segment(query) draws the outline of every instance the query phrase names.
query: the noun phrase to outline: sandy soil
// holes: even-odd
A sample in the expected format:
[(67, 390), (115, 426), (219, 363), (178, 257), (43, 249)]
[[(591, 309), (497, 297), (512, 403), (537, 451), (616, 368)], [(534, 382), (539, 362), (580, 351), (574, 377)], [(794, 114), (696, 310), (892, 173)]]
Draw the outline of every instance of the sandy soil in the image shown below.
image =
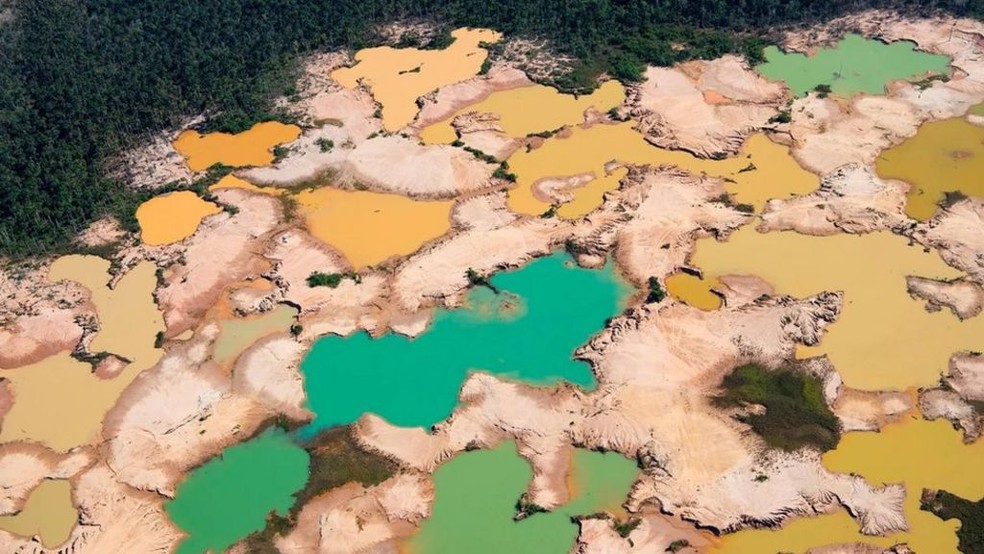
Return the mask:
[(611, 196), (601, 210), (614, 212), (623, 211), (632, 214), (632, 219), (617, 229), (609, 239), (617, 245), (616, 257), (627, 277), (638, 284), (642, 284), (651, 276), (665, 277), (674, 272), (679, 266), (684, 265), (696, 239), (705, 236), (726, 237), (730, 232), (748, 221), (749, 217), (722, 203), (709, 201), (725, 193), (722, 181), (710, 178), (696, 177), (678, 170), (634, 168), (627, 178), (631, 185), (624, 185), (619, 193)]
[(290, 534), (277, 540), (276, 545), (282, 554), (304, 554), (314, 552), (322, 554), (353, 554), (365, 552), (395, 552), (397, 542), (410, 536), (420, 521), (429, 516), (434, 493), (430, 475), (418, 473), (403, 473), (395, 476), (380, 484), (367, 489), (355, 483), (350, 483), (317, 497), (306, 504), (298, 516), (296, 526)]
[(852, 163), (836, 168), (824, 177), (818, 190), (808, 194), (788, 199), (774, 199), (769, 201), (763, 214), (760, 231), (794, 230), (801, 233), (821, 236), (845, 232), (852, 233), (862, 233), (885, 229), (895, 229), (904, 226), (908, 220), (903, 210), (909, 185), (896, 181), (885, 181), (878, 178), (870, 168), (857, 163)]
[(979, 314), (984, 306), (984, 289), (977, 283), (964, 279), (948, 282), (913, 276), (906, 278), (908, 293), (915, 298), (924, 300), (928, 311), (935, 311), (946, 308), (961, 319), (973, 317)]
[[(672, 68), (647, 67), (644, 83), (630, 88), (627, 103), (630, 115), (639, 122), (637, 129), (644, 134), (649, 142), (664, 148), (687, 150), (702, 158), (737, 153), (746, 137), (768, 124), (770, 118), (778, 114), (778, 108), (788, 100), (788, 94), (781, 84), (769, 82), (747, 67), (743, 60), (735, 56), (726, 56), (712, 61), (694, 61)], [(708, 93), (713, 93), (717, 101), (713, 103), (707, 102)]]
[(707, 551), (713, 541), (711, 533), (699, 531), (690, 524), (679, 519), (661, 514), (658, 510), (648, 507), (635, 516), (641, 520), (638, 526), (624, 538), (616, 532), (611, 519), (593, 519), (583, 518), (578, 520), (579, 532), (574, 554), (635, 554), (669, 552), (671, 543), (684, 540), (690, 545), (674, 551), (678, 554), (694, 554)]
[(306, 420), (311, 416), (303, 406), (303, 391), (298, 367), (305, 349), (303, 345), (284, 335), (264, 339), (250, 348), (239, 357), (230, 375), (211, 359), (211, 346), (218, 333), (218, 325), (207, 323), (196, 330), (194, 338), (171, 348), (156, 366), (142, 373), (121, 397), (116, 406), (106, 417), (103, 434), (108, 444), (107, 462), (119, 481), (138, 489), (171, 496), (177, 483), (188, 470), (202, 463), (228, 446), (247, 439), (266, 421), (278, 415), (297, 420)]
[(239, 211), (234, 215), (223, 213), (207, 218), (193, 236), (185, 240), (178, 263), (169, 266), (164, 272), (164, 285), (155, 292), (167, 326), (166, 335), (171, 338), (195, 326), (198, 320), (215, 303), (225, 286), (261, 272), (265, 267), (257, 255), (269, 233), (273, 230), (282, 216), (278, 201), (263, 194), (252, 194), (240, 189), (222, 189), (215, 192), (220, 201), (235, 206)]
[(911, 233), (912, 238), (926, 246), (936, 248), (944, 260), (950, 265), (966, 272), (974, 281), (984, 284), (984, 200), (973, 198), (959, 202), (940, 212), (933, 218), (916, 226)]

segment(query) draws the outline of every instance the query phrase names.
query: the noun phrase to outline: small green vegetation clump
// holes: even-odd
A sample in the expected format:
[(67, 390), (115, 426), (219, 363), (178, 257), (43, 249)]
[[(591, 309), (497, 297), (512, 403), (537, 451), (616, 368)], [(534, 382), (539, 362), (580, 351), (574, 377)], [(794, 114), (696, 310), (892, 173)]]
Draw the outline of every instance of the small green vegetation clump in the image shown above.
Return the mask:
[(944, 197), (939, 204), (941, 208), (948, 208), (952, 206), (957, 203), (967, 199), (968, 197), (966, 194), (958, 190), (953, 191), (948, 191), (944, 193)]
[(783, 124), (791, 122), (791, 112), (787, 110), (788, 111), (782, 111), (768, 120), (770, 124), (771, 123)]
[(649, 291), (646, 299), (646, 303), (659, 303), (665, 298), (666, 294), (657, 277), (651, 276), (648, 280), (648, 289)]
[(165, 341), (165, 335), (163, 331), (158, 331), (155, 337), (154, 348), (157, 349), (161, 349)]
[(292, 324), (289, 330), (290, 334), (294, 337), (298, 337), (303, 331), (303, 326), (300, 324)]
[(832, 90), (830, 85), (821, 83), (815, 86), (814, 90), (819, 98), (825, 98), (831, 94)]
[(506, 162), (502, 162), (498, 168), (493, 172), (492, 176), (497, 179), (501, 179), (510, 182), (516, 182), (517, 178), (515, 174), (509, 172), (509, 167)]
[(614, 530), (623, 538), (627, 538), (631, 533), (634, 530), (641, 524), (641, 518), (632, 517), (625, 521), (616, 520), (614, 523)]
[(281, 146), (275, 146), (272, 151), (274, 155), (274, 163), (277, 163), (282, 160), (288, 155), (290, 151), (287, 147)]
[(833, 449), (839, 441), (840, 427), (838, 419), (831, 411), (824, 400), (821, 382), (817, 377), (786, 368), (771, 370), (757, 364), (747, 364), (737, 368), (723, 379), (721, 394), (713, 398), (713, 403), (720, 408), (733, 408), (756, 404), (765, 406), (765, 414), (751, 414), (739, 416), (739, 420), (751, 426), (753, 431), (762, 437), (769, 446), (791, 451), (806, 447), (812, 447), (825, 451)]
[(344, 275), (340, 273), (325, 273), (316, 271), (311, 273), (307, 279), (307, 283), (309, 287), (323, 287), (336, 288), (341, 282), (344, 277)]
[(322, 137), (322, 138), (317, 139), (316, 143), (318, 146), (321, 152), (326, 153), (331, 151), (334, 146), (334, 142), (330, 139)]
[(466, 277), (470, 287), (486, 287), (494, 293), (498, 294), (500, 290), (491, 283), (487, 276), (479, 273), (472, 268), (468, 268), (466, 272)]
[[(498, 163), (498, 161), (495, 157), (475, 148), (467, 146), (462, 146), (464, 150), (472, 154), (476, 158), (487, 163), (494, 164)], [(458, 140), (457, 142), (462, 142)]]
[(685, 548), (690, 546), (690, 542), (685, 539), (680, 539), (674, 541), (669, 544), (665, 550), (667, 552), (675, 553)]
[(514, 519), (518, 521), (537, 513), (545, 513), (550, 511), (548, 509), (535, 503), (530, 501), (527, 493), (524, 492), (520, 497), (516, 504), (517, 513)]
[(541, 218), (545, 218), (547, 219), (555, 217), (557, 213), (557, 209), (558, 209), (556, 205), (552, 205), (540, 215)]
[(948, 520), (954, 518), (959, 519), (961, 523), (957, 533), (959, 551), (965, 554), (984, 554), (984, 500), (970, 501), (943, 490), (936, 491), (924, 490), (921, 500), (921, 509), (932, 513), (943, 520)]
[(332, 288), (337, 288), (343, 279), (347, 278), (353, 280), (356, 284), (361, 283), (361, 276), (357, 273), (352, 272), (340, 273), (326, 273), (313, 271), (307, 279), (307, 283), (310, 288), (322, 286)]

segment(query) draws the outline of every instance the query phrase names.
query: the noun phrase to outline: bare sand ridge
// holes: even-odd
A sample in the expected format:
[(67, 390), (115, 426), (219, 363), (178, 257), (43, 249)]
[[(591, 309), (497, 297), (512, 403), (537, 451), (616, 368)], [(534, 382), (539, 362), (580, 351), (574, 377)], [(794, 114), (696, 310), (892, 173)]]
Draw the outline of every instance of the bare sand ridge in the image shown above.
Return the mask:
[(310, 552), (321, 552), (335, 554), (354, 554), (371, 550), (395, 551), (399, 542), (412, 534), (420, 521), (430, 515), (430, 506), (433, 501), (433, 483), (428, 475), (417, 473), (397, 475), (380, 484), (367, 489), (355, 483), (344, 485), (311, 500), (299, 514), (297, 526), (286, 536), (276, 541), (277, 548), (284, 554), (298, 554)]
[(643, 83), (631, 89), (628, 105), (630, 114), (638, 123), (637, 129), (653, 144), (662, 147), (689, 151), (701, 157), (736, 153), (746, 137), (768, 124), (789, 97), (786, 88), (780, 83), (769, 82), (747, 67), (744, 60), (735, 56), (727, 56), (711, 61), (693, 61), (671, 68), (648, 67)]
[(601, 112), (605, 112), (620, 105), (625, 97), (625, 89), (616, 81), (605, 81), (593, 93), (581, 96), (565, 95), (550, 87), (534, 85), (493, 92), (481, 101), (469, 104), (453, 113), (441, 122), (431, 124), (420, 131), (420, 139), (428, 144), (449, 143), (457, 138), (451, 121), (458, 117), (471, 113), (496, 115), (503, 134), (516, 138), (521, 138), (533, 133), (553, 131), (566, 125), (583, 123), (585, 113), (589, 108)]

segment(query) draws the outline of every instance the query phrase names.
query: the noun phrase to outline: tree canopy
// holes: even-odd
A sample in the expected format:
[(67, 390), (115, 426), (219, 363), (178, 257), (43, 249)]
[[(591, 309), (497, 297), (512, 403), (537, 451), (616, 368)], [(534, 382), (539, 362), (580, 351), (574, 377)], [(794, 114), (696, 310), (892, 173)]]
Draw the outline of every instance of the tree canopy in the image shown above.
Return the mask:
[(887, 1), (875, 0), (228, 0), (13, 0), (6, 9), (0, 6), (0, 255), (22, 256), (59, 250), (92, 220), (106, 213), (128, 214), (133, 212), (138, 196), (108, 177), (113, 155), (152, 133), (172, 127), (188, 116), (207, 112), (209, 128), (235, 132), (271, 115), (271, 98), (290, 91), (300, 55), (317, 49), (367, 46), (377, 41), (374, 25), (397, 19), (424, 19), (448, 26), (483, 26), (510, 34), (549, 38), (554, 48), (579, 60), (575, 72), (559, 85), (571, 89), (587, 87), (601, 70), (626, 80), (638, 78), (645, 63), (668, 65), (680, 60), (740, 52), (752, 58), (760, 56), (763, 40), (779, 25), (813, 21), (861, 8), (890, 6), (923, 11), (938, 9), (977, 16), (984, 12), (984, 0)]

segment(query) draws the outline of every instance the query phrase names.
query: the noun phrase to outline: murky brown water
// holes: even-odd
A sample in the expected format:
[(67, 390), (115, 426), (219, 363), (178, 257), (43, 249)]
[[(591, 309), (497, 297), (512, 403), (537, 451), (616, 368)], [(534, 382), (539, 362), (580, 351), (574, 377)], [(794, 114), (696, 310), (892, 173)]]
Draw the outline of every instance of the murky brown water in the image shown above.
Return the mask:
[(220, 212), (221, 208), (217, 205), (206, 201), (191, 191), (179, 191), (152, 198), (139, 206), (136, 212), (136, 217), (141, 229), (141, 240), (148, 245), (159, 245), (170, 244), (184, 239), (194, 234), (202, 220), (207, 216)]
[(56, 548), (68, 539), (79, 515), (72, 501), (71, 484), (66, 480), (45, 480), (31, 492), (22, 509), (18, 514), (9, 516), (0, 516), (0, 528), (17, 535), (24, 537), (40, 536), (42, 544), (48, 548)]
[[(848, 386), (870, 390), (934, 386), (946, 368), (951, 353), (963, 350), (981, 350), (984, 345), (984, 316), (961, 321), (947, 309), (932, 313), (926, 311), (923, 302), (915, 300), (907, 294), (905, 276), (912, 275), (942, 279), (957, 278), (961, 273), (945, 264), (935, 251), (926, 252), (919, 246), (909, 246), (907, 239), (887, 232), (877, 232), (859, 236), (843, 234), (826, 237), (815, 237), (789, 232), (759, 233), (750, 225), (733, 234), (726, 243), (704, 238), (698, 241), (690, 263), (710, 277), (730, 274), (759, 276), (776, 288), (777, 293), (805, 297), (825, 290), (845, 292), (844, 305), (839, 319), (831, 325), (819, 346), (800, 349), (800, 356), (828, 355)], [(698, 302), (683, 294), (684, 301)]]
[(89, 346), (92, 352), (109, 352), (131, 361), (119, 375), (110, 379), (102, 379), (93, 374), (90, 365), (71, 358), (69, 353), (60, 353), (32, 365), (4, 371), (4, 376), (10, 380), (14, 390), (15, 400), (0, 429), (0, 443), (21, 440), (40, 442), (58, 451), (62, 451), (98, 440), (103, 416), (115, 403), (121, 392), (139, 373), (155, 364), (164, 351), (154, 348), (156, 333), (164, 329), (163, 319), (151, 295), (156, 286), (155, 265), (143, 261), (123, 277), (114, 290), (107, 289), (109, 262), (98, 257), (73, 255), (60, 258), (51, 266), (49, 278), (53, 280), (69, 279), (79, 282), (92, 292), (92, 301), (96, 306), (101, 329)]
[(416, 201), (400, 195), (361, 191), (349, 191), (327, 187), (299, 193), (296, 197), (307, 227), (313, 235), (339, 250), (356, 269), (377, 264), (397, 255), (406, 255), (414, 252), (426, 242), (445, 234), (450, 228), (450, 211), (453, 203), (448, 201)]
[(193, 130), (184, 131), (174, 143), (175, 149), (184, 156), (190, 169), (194, 171), (202, 171), (217, 163), (235, 167), (268, 165), (274, 161), (273, 147), (297, 139), (301, 132), (299, 127), (273, 121), (256, 124), (249, 130), (236, 134), (232, 134), (216, 132), (203, 135)]
[(360, 80), (367, 84), (376, 100), (382, 105), (382, 116), (385, 129), (394, 133), (411, 122), (419, 110), (416, 104), (416, 99), (442, 86), (464, 80), (477, 74), (488, 54), (479, 44), (499, 41), (500, 34), (482, 29), (459, 29), (451, 32), (455, 40), (448, 48), (441, 50), (422, 50), (414, 48), (398, 49), (386, 46), (361, 50), (354, 56), (358, 63), (354, 67), (338, 69), (331, 74), (332, 78), (347, 88), (355, 88)]
[(911, 185), (906, 206), (906, 213), (919, 221), (931, 218), (947, 192), (959, 191), (968, 196), (984, 196), (984, 128), (971, 124), (964, 117), (930, 122), (922, 125), (915, 136), (893, 148), (883, 151), (876, 161), (876, 169), (879, 177), (902, 180)]

